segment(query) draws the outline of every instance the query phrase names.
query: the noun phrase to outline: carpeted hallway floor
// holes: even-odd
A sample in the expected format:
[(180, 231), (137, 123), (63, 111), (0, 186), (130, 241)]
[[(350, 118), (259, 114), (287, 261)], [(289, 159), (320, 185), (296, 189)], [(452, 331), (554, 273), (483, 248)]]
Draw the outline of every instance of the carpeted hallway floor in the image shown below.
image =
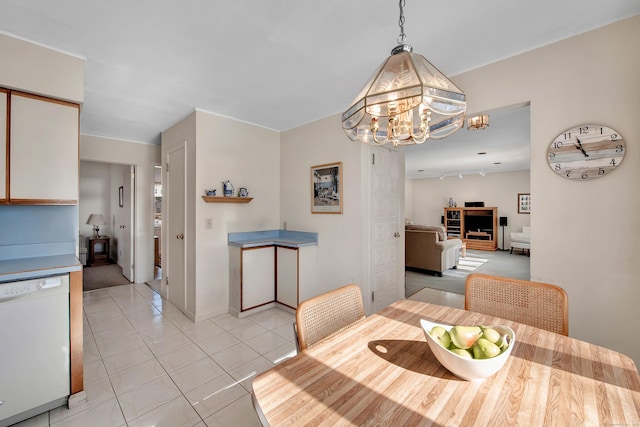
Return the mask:
[(121, 285), (131, 283), (122, 273), (122, 270), (120, 266), (116, 264), (110, 264), (105, 266), (85, 267), (83, 270), (83, 291), (87, 291), (105, 288), (108, 287)]

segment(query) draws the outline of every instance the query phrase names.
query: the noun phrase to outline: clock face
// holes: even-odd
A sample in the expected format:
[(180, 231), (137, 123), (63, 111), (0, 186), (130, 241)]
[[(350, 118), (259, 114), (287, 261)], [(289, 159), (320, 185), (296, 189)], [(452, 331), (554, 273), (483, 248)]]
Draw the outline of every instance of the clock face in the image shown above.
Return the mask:
[(552, 170), (564, 178), (579, 180), (589, 180), (605, 176), (615, 169), (622, 161), (626, 151), (625, 144), (619, 133), (613, 129), (605, 126), (590, 124), (568, 129), (557, 136), (547, 150), (547, 160)]

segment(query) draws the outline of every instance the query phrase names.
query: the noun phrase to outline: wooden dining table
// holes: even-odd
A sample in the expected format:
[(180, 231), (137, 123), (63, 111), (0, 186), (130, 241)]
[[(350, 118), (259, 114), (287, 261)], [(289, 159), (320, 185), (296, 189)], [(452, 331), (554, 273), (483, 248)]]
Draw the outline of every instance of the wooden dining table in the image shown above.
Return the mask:
[[(621, 353), (576, 339), (495, 317), (449, 307), (407, 300), (401, 300), (258, 375), (253, 382), (253, 399), (261, 421), (272, 426), (326, 425), (331, 426), (417, 426), (421, 425), (452, 426), (488, 425), (493, 426), (640, 426), (640, 377), (633, 361)], [(430, 350), (419, 322), (420, 318), (455, 325), (508, 325), (515, 331), (515, 343), (505, 365), (494, 375), (484, 380), (468, 381), (457, 378), (440, 364)]]

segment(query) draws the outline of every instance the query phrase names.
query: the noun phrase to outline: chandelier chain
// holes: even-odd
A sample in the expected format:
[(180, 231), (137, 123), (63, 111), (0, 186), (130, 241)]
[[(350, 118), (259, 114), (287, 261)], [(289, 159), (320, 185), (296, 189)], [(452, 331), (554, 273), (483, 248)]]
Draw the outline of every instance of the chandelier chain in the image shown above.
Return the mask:
[(406, 36), (404, 32), (405, 17), (404, 16), (404, 8), (406, 0), (399, 0), (399, 7), (400, 11), (399, 22), (398, 22), (400, 29), (400, 33), (396, 41), (400, 44), (404, 44), (406, 40)]

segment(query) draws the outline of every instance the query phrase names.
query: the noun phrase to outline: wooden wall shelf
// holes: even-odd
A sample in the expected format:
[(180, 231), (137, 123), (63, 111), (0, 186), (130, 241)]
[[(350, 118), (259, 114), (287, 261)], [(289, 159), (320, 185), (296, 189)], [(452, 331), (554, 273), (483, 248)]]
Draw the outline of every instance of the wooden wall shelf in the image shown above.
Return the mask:
[(244, 197), (234, 197), (214, 196), (201, 196), (203, 200), (207, 203), (247, 203), (251, 202), (254, 198)]

